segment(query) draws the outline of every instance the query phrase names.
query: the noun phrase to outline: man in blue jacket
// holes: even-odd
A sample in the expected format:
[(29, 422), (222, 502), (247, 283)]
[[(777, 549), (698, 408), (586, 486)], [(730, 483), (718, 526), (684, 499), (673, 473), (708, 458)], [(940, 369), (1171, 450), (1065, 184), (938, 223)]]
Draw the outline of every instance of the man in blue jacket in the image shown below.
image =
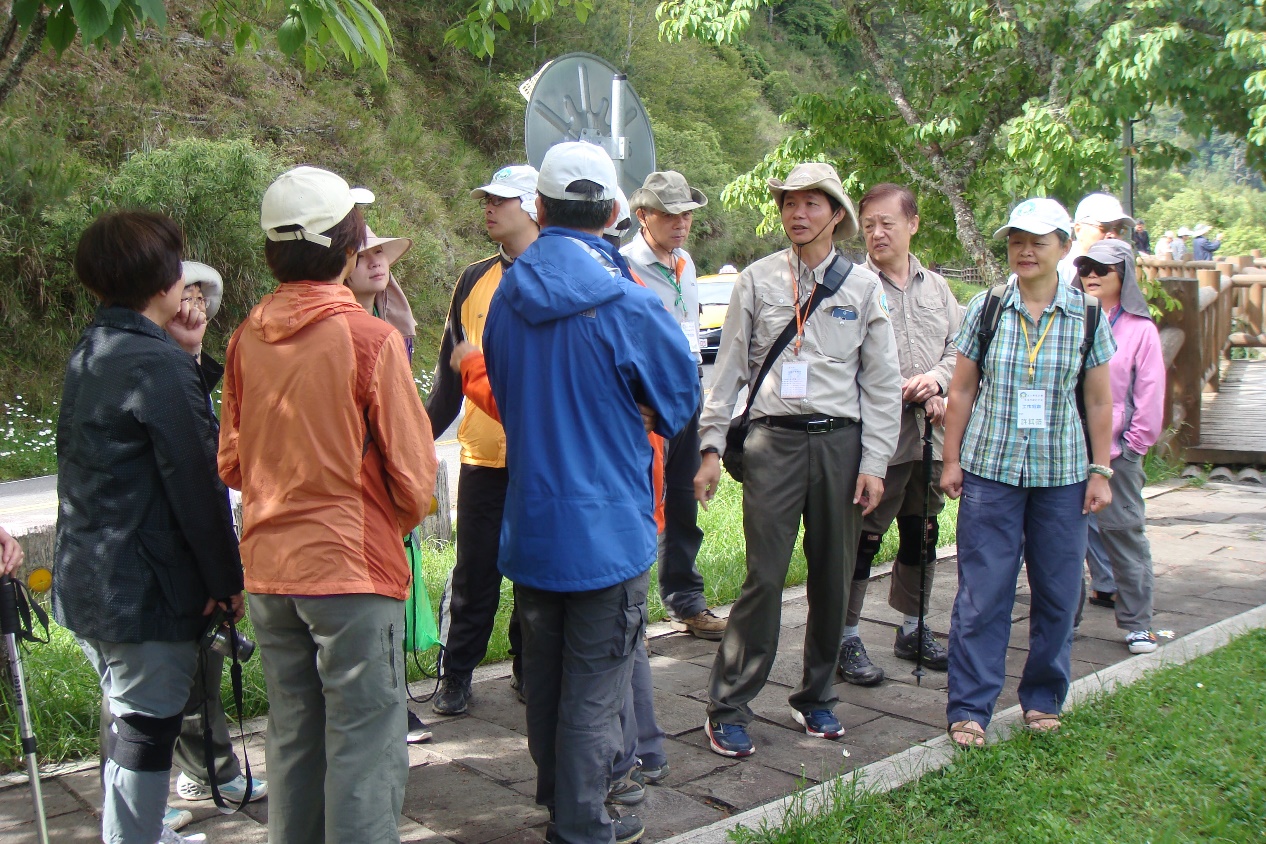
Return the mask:
[(657, 434), (671, 438), (689, 421), (697, 404), (697, 369), (682, 332), (654, 294), (633, 282), (625, 259), (600, 236), (614, 221), (617, 178), (613, 162), (602, 148), (578, 141), (553, 146), (543, 161), (538, 182), (539, 237), (509, 269), (492, 301), (483, 338), (489, 382), (505, 429), (509, 479), (498, 564), (502, 574), (513, 582), (523, 630), (523, 663), (529, 747), (538, 768), (537, 802), (551, 810), (550, 840), (579, 844), (637, 841), (643, 828), (634, 816), (619, 817), (604, 806), (620, 731), (618, 717), (630, 679), (634, 647), (645, 628), (648, 573), (657, 551), (652, 492), (652, 452), (645, 435), (644, 414)]

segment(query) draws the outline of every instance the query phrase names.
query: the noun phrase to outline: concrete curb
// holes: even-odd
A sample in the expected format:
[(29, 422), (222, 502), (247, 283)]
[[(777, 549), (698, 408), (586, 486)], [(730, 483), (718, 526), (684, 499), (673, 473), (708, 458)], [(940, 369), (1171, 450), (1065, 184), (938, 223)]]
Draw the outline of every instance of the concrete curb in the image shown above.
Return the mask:
[[(840, 779), (853, 778), (859, 790), (877, 794), (886, 793), (950, 763), (956, 752), (948, 736), (942, 735), (837, 778), (709, 825), (663, 840), (658, 844), (728, 844), (730, 831), (740, 826), (757, 829), (763, 826), (779, 826), (793, 806), (797, 811), (819, 811), (829, 806)], [(1217, 649), (1243, 633), (1266, 627), (1266, 604), (1202, 629), (1161, 647), (1152, 654), (1137, 656), (1084, 677), (1071, 683), (1064, 709), (1068, 710), (1120, 687), (1128, 685), (1159, 669), (1183, 664)], [(996, 715), (986, 732), (989, 742), (1005, 740), (1012, 732), (1022, 728), (1022, 708), (1018, 704)]]

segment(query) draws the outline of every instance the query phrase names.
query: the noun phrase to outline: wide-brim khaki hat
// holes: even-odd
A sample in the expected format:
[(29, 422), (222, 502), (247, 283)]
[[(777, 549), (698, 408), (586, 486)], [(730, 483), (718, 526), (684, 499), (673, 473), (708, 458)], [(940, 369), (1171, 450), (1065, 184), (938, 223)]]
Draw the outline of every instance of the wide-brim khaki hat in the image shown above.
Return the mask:
[(834, 240), (846, 240), (856, 235), (859, 229), (857, 214), (851, 201), (844, 191), (842, 183), (835, 168), (830, 164), (818, 162), (796, 164), (785, 179), (769, 178), (766, 183), (776, 202), (781, 206), (783, 194), (788, 191), (813, 190), (820, 190), (840, 202), (845, 211), (845, 217), (835, 229)]
[(689, 186), (684, 176), (677, 171), (657, 171), (649, 174), (642, 185), (629, 199), (629, 207), (634, 211), (643, 208), (648, 208), (670, 214), (680, 214), (706, 206), (708, 202), (707, 197), (699, 190)]
[(358, 252), (359, 254), (374, 248), (381, 246), (389, 266), (393, 264), (407, 252), (412, 246), (412, 240), (408, 238), (377, 237), (367, 225), (365, 229), (366, 235), (365, 240)]

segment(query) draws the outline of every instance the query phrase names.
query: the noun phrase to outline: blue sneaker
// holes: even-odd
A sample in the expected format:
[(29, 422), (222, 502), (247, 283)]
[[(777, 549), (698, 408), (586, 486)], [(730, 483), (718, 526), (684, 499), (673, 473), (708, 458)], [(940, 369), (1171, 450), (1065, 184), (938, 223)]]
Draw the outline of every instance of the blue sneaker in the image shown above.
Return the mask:
[(710, 742), (710, 747), (713, 752), (728, 757), (748, 757), (754, 752), (754, 746), (748, 735), (746, 728), (742, 725), (734, 724), (722, 724), (708, 720), (705, 724), (705, 730)]
[(806, 733), (810, 736), (832, 740), (837, 739), (844, 734), (844, 729), (832, 711), (828, 709), (810, 711), (806, 713), (793, 709), (793, 716), (797, 723), (804, 726)]

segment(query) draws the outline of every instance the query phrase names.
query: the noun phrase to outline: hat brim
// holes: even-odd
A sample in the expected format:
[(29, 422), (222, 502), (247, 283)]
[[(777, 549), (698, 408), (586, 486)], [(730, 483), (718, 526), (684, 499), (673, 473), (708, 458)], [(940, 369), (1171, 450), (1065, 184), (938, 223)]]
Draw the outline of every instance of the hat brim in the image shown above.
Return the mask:
[(480, 199), (490, 195), (506, 198), (512, 198), (530, 195), (532, 192), (524, 190), (503, 184), (489, 184), (473, 190), (470, 193), (470, 198), (475, 199)]
[[(1005, 240), (1011, 229), (1016, 229), (1040, 236), (1063, 230), (1057, 225), (1035, 222), (1015, 223), (1010, 221), (994, 232), (993, 239)], [(1064, 233), (1071, 237), (1071, 232)]]
[(389, 267), (399, 260), (412, 246), (412, 240), (408, 238), (393, 238), (369, 237), (358, 254), (377, 247), (382, 247), (384, 255), (387, 259)]
[(839, 201), (845, 211), (845, 218), (835, 229), (833, 239), (838, 241), (850, 239), (856, 235), (859, 230), (858, 220), (851, 201), (843, 191), (841, 186), (830, 180), (819, 180), (804, 184), (789, 184), (778, 178), (769, 178), (766, 183), (776, 203), (781, 207), (783, 195), (787, 192), (796, 191), (818, 190)]
[(194, 261), (183, 261), (182, 266), (184, 286), (199, 283), (203, 295), (206, 300), (206, 316), (208, 321), (213, 318), (218, 311), (223, 295), (223, 282), (221, 274), (212, 267), (203, 263)]
[(705, 207), (708, 202), (707, 197), (698, 189), (690, 188), (691, 200), (685, 201), (664, 203), (655, 191), (645, 188), (639, 188), (629, 200), (629, 207), (633, 211), (643, 208), (659, 211), (670, 214), (679, 214)]

